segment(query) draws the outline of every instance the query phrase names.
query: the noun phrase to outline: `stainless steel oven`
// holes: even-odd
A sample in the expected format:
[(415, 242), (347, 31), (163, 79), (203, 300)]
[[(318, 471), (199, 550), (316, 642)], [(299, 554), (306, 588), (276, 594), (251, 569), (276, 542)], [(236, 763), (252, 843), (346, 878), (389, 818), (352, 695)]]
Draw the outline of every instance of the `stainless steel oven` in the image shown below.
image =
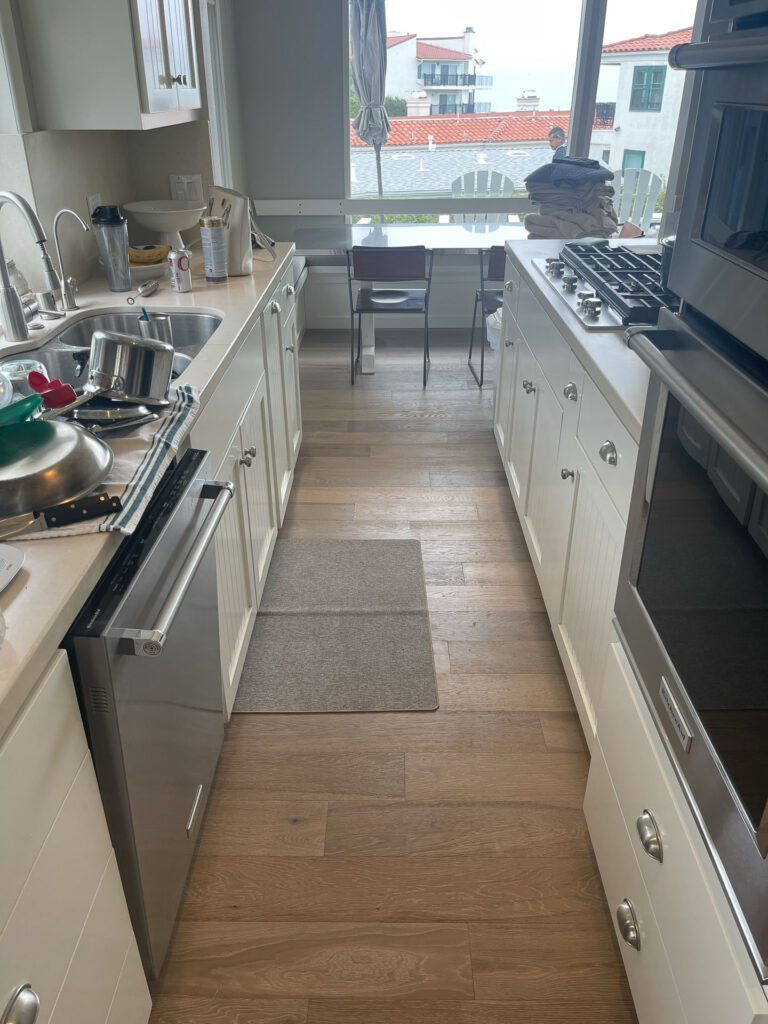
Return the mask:
[(616, 623), (763, 981), (768, 980), (768, 608), (768, 364), (747, 349), (738, 347), (690, 313), (687, 322), (663, 310), (656, 330), (630, 329), (629, 343), (652, 370), (616, 603)]
[[(700, 69), (701, 90), (676, 244), (669, 275), (669, 289), (744, 344), (768, 358), (768, 333), (765, 329), (765, 312), (768, 307), (768, 73), (768, 24), (761, 28), (738, 31), (705, 42), (679, 45), (670, 52), (669, 63), (678, 68)], [(721, 7), (733, 8), (733, 17), (748, 8), (730, 0), (722, 0)], [(768, 2), (762, 0), (759, 5), (749, 7), (768, 11)]]

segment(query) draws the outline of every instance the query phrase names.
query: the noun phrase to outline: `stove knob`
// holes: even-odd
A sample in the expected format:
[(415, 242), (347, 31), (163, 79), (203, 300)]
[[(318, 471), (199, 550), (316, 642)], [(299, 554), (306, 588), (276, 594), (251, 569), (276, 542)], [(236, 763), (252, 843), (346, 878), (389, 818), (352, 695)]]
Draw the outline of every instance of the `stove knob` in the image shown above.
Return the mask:
[(572, 274), (565, 274), (562, 279), (562, 286), (564, 291), (571, 292), (575, 292), (577, 287), (578, 279), (576, 275)]
[(602, 301), (598, 298), (588, 298), (583, 301), (582, 306), (585, 315), (593, 319), (599, 318), (602, 308)]
[(557, 277), (562, 276), (565, 268), (565, 263), (561, 260), (553, 260), (548, 266), (548, 271), (552, 276)]
[(592, 291), (578, 291), (577, 294), (577, 303), (580, 307), (584, 304), (585, 300), (595, 298), (595, 293)]

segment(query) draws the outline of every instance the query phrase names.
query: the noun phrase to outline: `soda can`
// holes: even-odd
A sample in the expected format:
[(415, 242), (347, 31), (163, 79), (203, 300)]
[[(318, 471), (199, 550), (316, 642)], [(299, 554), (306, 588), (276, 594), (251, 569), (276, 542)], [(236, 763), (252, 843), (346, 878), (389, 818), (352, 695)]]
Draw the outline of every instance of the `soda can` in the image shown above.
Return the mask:
[(168, 260), (171, 288), (178, 292), (190, 292), (192, 289), (192, 276), (190, 268), (191, 252), (186, 249), (180, 249), (176, 250), (171, 250), (168, 254)]

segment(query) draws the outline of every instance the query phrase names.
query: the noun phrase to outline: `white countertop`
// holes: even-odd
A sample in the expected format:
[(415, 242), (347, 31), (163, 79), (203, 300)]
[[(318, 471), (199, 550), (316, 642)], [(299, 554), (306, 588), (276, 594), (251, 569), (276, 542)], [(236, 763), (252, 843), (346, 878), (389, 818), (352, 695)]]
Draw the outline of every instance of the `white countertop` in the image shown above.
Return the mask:
[[(639, 442), (649, 375), (647, 367), (623, 340), (623, 330), (609, 331), (591, 331), (586, 329), (578, 318), (564, 302), (558, 300), (558, 294), (531, 261), (557, 255), (562, 248), (563, 242), (556, 240), (507, 241), (506, 250), (559, 331), (575, 353), (623, 424), (635, 440)], [(648, 245), (649, 239), (643, 238), (634, 240), (624, 239), (616, 240), (617, 244), (639, 247)]]
[[(123, 538), (105, 533), (30, 542), (13, 541), (26, 553), (24, 566), (10, 586), (0, 595), (0, 609), (6, 619), (7, 634), (0, 650), (0, 738), (5, 733), (62, 641), (63, 637)], [(29, 341), (13, 345), (0, 343), (0, 358), (6, 358), (16, 352), (33, 351), (74, 321), (99, 312), (135, 309), (138, 315), (141, 303), (154, 312), (190, 309), (222, 316), (221, 324), (178, 381), (198, 387), (204, 407), (249, 330), (258, 317), (293, 252), (293, 244), (280, 243), (275, 248), (276, 260), (268, 263), (254, 259), (254, 274), (214, 285), (196, 277), (192, 293), (173, 292), (166, 277), (159, 292), (131, 307), (126, 304), (127, 293), (110, 293), (104, 280), (96, 278), (83, 284), (77, 298), (80, 309), (34, 335)]]

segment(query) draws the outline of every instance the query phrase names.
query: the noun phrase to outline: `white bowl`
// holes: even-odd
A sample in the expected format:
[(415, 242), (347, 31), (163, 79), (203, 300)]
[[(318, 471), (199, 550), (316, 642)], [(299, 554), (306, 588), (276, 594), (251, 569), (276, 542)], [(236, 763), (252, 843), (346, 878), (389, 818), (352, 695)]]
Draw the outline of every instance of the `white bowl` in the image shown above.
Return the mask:
[(183, 245), (180, 232), (194, 227), (207, 208), (195, 202), (172, 200), (148, 200), (123, 204), (123, 210), (128, 213), (143, 227), (160, 234), (160, 243), (177, 248)]

